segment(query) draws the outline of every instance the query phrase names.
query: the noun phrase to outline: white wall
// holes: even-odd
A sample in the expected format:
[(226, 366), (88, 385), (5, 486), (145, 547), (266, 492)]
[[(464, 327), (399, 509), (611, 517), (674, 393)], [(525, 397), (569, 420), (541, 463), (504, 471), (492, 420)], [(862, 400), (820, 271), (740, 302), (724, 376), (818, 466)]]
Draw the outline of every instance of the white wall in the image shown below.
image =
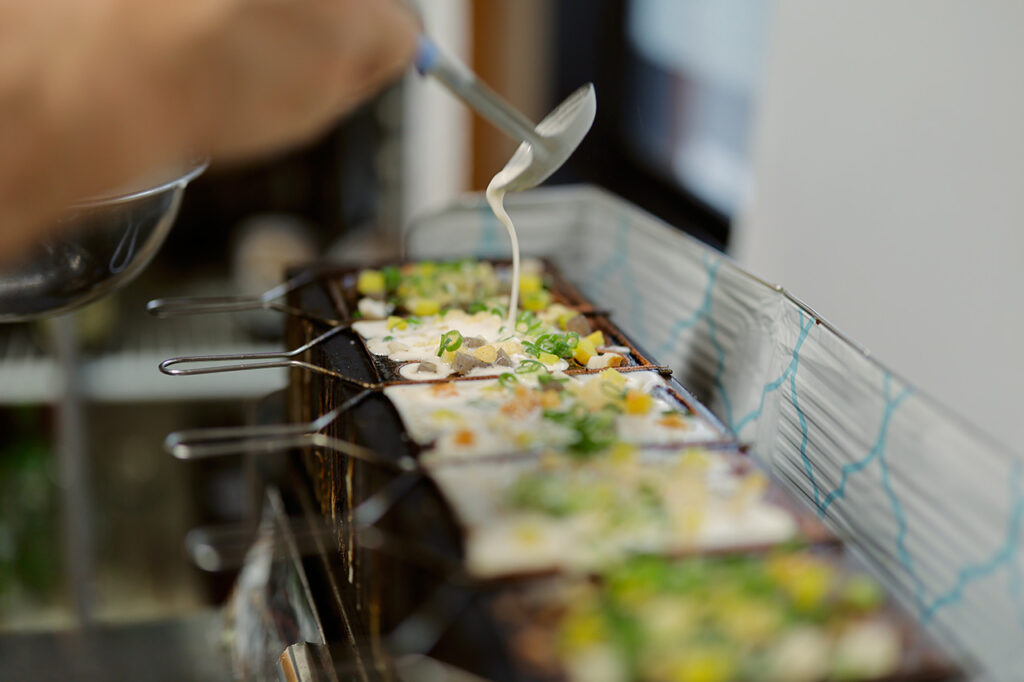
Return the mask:
[(846, 0), (776, 0), (756, 133), (754, 195), (736, 236), (735, 255), (754, 272), (785, 286), (907, 379), (956, 408), (1016, 449), (1024, 375), (1024, 132), (1024, 3), (1017, 0)]
[[(404, 85), (405, 100), (403, 154), (403, 206), (402, 225), (406, 224), (410, 217), (443, 207), (467, 189), (469, 179), (470, 113), (463, 104), (431, 79), (424, 79), (410, 69)], [(445, 51), (464, 61), (469, 62), (471, 18), (468, 0), (424, 0), (417, 3), (427, 32)]]

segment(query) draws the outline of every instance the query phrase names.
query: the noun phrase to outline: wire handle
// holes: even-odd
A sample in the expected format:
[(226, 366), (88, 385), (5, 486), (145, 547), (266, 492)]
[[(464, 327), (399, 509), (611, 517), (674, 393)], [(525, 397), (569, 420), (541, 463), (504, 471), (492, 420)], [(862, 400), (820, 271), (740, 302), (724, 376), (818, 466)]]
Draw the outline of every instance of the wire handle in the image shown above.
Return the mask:
[(285, 453), (291, 449), (313, 447), (330, 450), (387, 470), (406, 473), (419, 471), (419, 466), (412, 457), (404, 456), (397, 459), (385, 457), (372, 450), (353, 443), (317, 433), (307, 433), (286, 436), (245, 438), (213, 443), (180, 445), (171, 452), (176, 458), (184, 460), (193, 460), (255, 452), (268, 453)]
[(148, 302), (146, 306), (147, 312), (159, 318), (198, 314), (245, 311), (269, 308), (270, 302), (265, 300), (261, 297), (247, 296), (212, 296), (208, 297), (173, 297), (153, 299)]
[[(192, 297), (170, 297), (153, 299), (148, 302), (146, 308), (149, 313), (159, 318), (200, 314), (249, 311), (254, 310), (275, 310), (290, 314), (301, 315), (305, 314), (278, 301), (286, 295), (313, 282), (321, 274), (314, 270), (306, 270), (257, 296), (248, 295)], [(338, 320), (325, 320), (331, 324), (338, 324)]]
[[(172, 376), (184, 376), (210, 374), (266, 368), (297, 366), (337, 376), (342, 376), (332, 370), (295, 359), (297, 357), (323, 343), (341, 332), (350, 328), (349, 324), (336, 326), (298, 347), (291, 350), (183, 356), (172, 357), (159, 363), (160, 372)], [(199, 364), (208, 366), (171, 369), (177, 366)], [(352, 379), (347, 379), (360, 385), (365, 383)], [(243, 362), (253, 360), (259, 362)]]
[(279, 439), (315, 433), (321, 431), (332, 423), (341, 415), (356, 406), (373, 391), (363, 390), (340, 405), (314, 420), (306, 423), (290, 424), (252, 425), (233, 427), (218, 427), (175, 431), (167, 435), (164, 442), (165, 450), (173, 456), (183, 460), (244, 452), (250, 449), (248, 443), (255, 439), (268, 438)]

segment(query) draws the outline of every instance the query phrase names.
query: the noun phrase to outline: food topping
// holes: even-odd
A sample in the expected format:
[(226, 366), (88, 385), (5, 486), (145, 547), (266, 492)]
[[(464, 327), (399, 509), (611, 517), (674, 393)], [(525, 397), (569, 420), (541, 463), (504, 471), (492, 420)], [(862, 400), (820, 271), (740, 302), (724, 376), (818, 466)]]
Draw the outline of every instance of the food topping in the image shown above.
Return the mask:
[[(654, 372), (633, 372), (626, 374), (610, 369), (598, 375), (569, 376), (552, 370), (539, 359), (526, 358), (512, 371), (506, 369), (497, 378), (457, 383), (459, 389), (442, 407), (465, 415), (468, 422), (491, 434), (486, 441), (481, 440), (472, 451), (459, 453), (486, 456), (528, 450), (539, 451), (556, 450), (578, 460), (605, 455), (620, 444), (647, 446), (680, 445), (714, 441), (720, 435), (705, 421), (693, 415), (667, 392), (664, 380)], [(411, 437), (426, 447), (440, 439), (452, 426), (432, 420), (430, 416), (438, 407), (438, 386), (457, 386), (453, 383), (427, 386), (393, 385), (384, 392), (396, 407)], [(470, 352), (462, 347), (453, 354), (452, 363), (464, 372), (475, 373), (502, 352), (489, 343)], [(445, 458), (436, 446), (425, 453), (426, 461)], [(531, 434), (524, 446), (523, 434)]]
[[(848, 609), (838, 597), (847, 583), (869, 579), (845, 570), (826, 558), (807, 551), (780, 552), (766, 562), (759, 556), (696, 558), (679, 561), (650, 558), (632, 559), (609, 569), (599, 582), (580, 586), (566, 602), (557, 626), (560, 655), (572, 680), (592, 679), (588, 659), (599, 649), (604, 659), (621, 661), (604, 680), (667, 680), (812, 682), (818, 680), (870, 680), (893, 674), (900, 664), (901, 636), (894, 626), (879, 616)], [(823, 596), (823, 610), (809, 615), (769, 568), (779, 561), (807, 566), (815, 573), (823, 575), (834, 589)]]
[[(628, 354), (603, 352), (605, 337), (601, 331), (594, 331), (589, 320), (573, 308), (554, 301), (550, 291), (546, 288), (539, 263), (526, 260), (521, 281), (521, 308), (512, 325), (507, 318), (505, 271), (496, 271), (490, 264), (471, 261), (457, 261), (449, 263), (427, 262), (360, 272), (357, 280), (359, 320), (352, 327), (365, 338), (370, 351), (400, 363), (428, 361), (426, 347), (433, 345), (431, 356), (437, 360), (434, 376), (498, 374), (500, 366), (518, 369), (524, 361), (533, 360), (552, 370), (608, 368), (628, 364)], [(470, 354), (483, 364), (460, 361), (458, 369), (454, 366), (459, 348), (469, 352), (489, 345), (496, 349), (493, 359), (489, 351)], [(408, 378), (421, 373), (411, 369), (401, 373)], [(386, 346), (386, 341), (400, 341), (401, 346)]]
[[(522, 657), (533, 662), (556, 659), (569, 680), (682, 680), (691, 682), (865, 680), (888, 676), (901, 666), (902, 635), (883, 614), (884, 594), (873, 580), (841, 569), (831, 557), (805, 550), (777, 550), (761, 554), (734, 553), (795, 542), (801, 537), (794, 513), (771, 502), (769, 479), (736, 452), (718, 451), (724, 436), (706, 419), (693, 413), (657, 372), (631, 367), (635, 351), (596, 327), (603, 324), (552, 296), (538, 261), (523, 261), (516, 294), (510, 273), (484, 262), (465, 260), (446, 263), (423, 262), (360, 272), (355, 282), (360, 320), (352, 324), (372, 353), (389, 357), (409, 381), (384, 388), (412, 440), (420, 445), (420, 462), (449, 502), (464, 529), (466, 570), (483, 578), (556, 570), (590, 575), (557, 600), (546, 597), (547, 632), (534, 621), (512, 641), (530, 644)], [(447, 381), (452, 375), (480, 380)]]

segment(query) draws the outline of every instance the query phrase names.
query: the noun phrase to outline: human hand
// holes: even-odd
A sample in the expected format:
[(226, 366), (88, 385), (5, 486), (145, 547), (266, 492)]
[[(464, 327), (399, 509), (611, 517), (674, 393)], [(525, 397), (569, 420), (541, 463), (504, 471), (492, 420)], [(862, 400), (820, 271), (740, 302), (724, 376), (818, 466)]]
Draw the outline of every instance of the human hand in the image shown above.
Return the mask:
[(13, 256), (35, 240), (63, 207), (77, 199), (109, 191), (192, 154), (208, 154), (222, 160), (263, 154), (308, 140), (400, 73), (413, 56), (417, 31), (416, 18), (395, 0), (32, 0), (0, 0), (0, 150), (0, 260)]

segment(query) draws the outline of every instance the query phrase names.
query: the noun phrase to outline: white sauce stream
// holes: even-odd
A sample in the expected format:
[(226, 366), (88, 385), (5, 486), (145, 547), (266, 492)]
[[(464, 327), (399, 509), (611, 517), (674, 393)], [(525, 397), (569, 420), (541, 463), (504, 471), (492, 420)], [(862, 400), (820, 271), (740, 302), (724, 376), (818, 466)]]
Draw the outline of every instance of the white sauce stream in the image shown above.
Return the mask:
[(500, 179), (505, 180), (504, 173), (498, 173), (489, 184), (486, 191), (486, 198), (494, 214), (505, 227), (510, 238), (512, 249), (512, 277), (510, 299), (508, 309), (508, 328), (514, 331), (516, 327), (519, 292), (520, 270), (520, 258), (519, 245), (516, 231), (511, 219), (503, 205), (503, 201), (506, 191), (504, 183), (496, 183)]

